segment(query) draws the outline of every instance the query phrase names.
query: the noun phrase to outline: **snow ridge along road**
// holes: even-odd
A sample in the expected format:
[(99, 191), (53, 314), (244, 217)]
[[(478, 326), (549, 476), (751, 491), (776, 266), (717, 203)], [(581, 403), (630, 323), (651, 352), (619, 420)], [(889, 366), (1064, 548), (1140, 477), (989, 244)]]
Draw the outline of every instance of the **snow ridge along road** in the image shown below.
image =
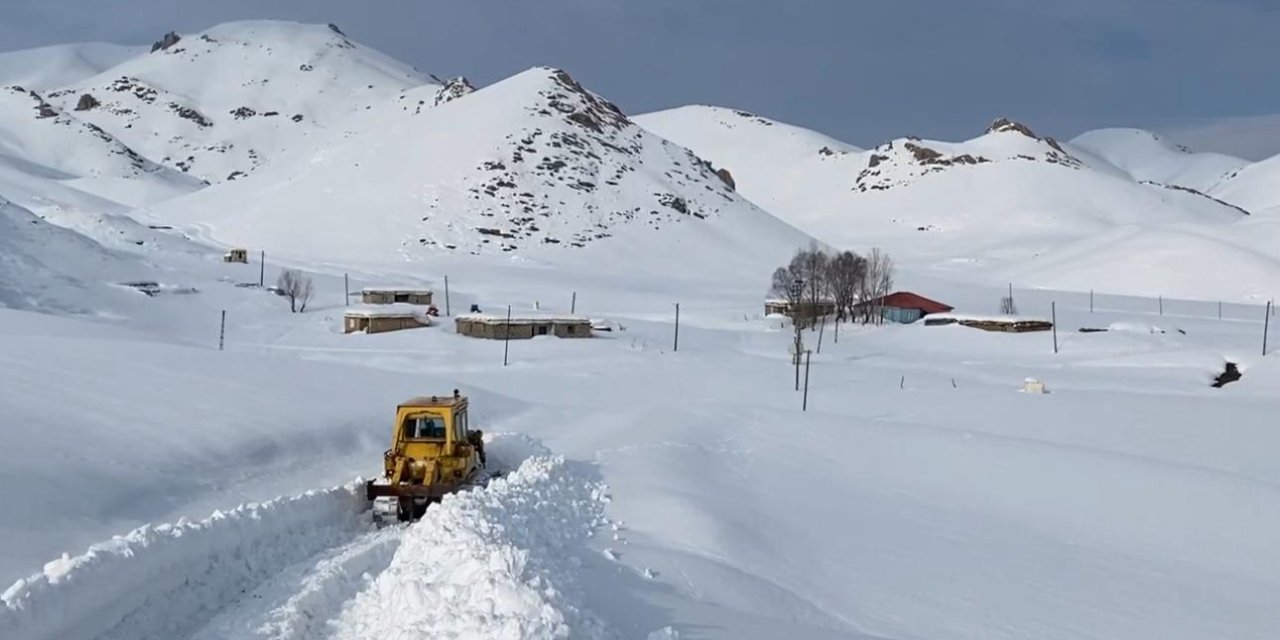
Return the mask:
[(358, 482), (346, 486), (241, 506), (226, 512), (217, 512), (203, 521), (142, 526), (125, 535), (91, 546), (85, 554), (73, 558), (66, 555), (45, 565), (43, 572), (18, 581), (1, 595), (5, 607), (0, 612), (0, 637), (16, 640), (95, 638), (177, 638), (189, 633), (227, 604), (291, 565), (348, 540), (371, 528)]
[(521, 436), (489, 436), (494, 469), (516, 469), (484, 488), (447, 497), (416, 525), (374, 529), (359, 481), (341, 487), (244, 505), (199, 521), (145, 526), (91, 547), (85, 554), (49, 561), (42, 572), (15, 583), (0, 596), (0, 637), (10, 640), (97, 638), (234, 638), (397, 637), (396, 633), (412, 633), (414, 637), (551, 637), (572, 627), (602, 637), (603, 625), (581, 607), (571, 567), (563, 564), (604, 521), (605, 490), (593, 468), (554, 456), (534, 440)]

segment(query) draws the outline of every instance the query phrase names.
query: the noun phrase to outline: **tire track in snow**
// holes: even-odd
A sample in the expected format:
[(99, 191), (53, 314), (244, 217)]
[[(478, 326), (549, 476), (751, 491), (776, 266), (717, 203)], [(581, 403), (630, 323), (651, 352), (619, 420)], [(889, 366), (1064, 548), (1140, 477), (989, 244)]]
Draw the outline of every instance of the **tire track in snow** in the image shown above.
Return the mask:
[(327, 623), (340, 612), (343, 604), (355, 596), (374, 577), (389, 565), (407, 526), (396, 525), (359, 536), (351, 542), (329, 550), (287, 569), (221, 612), (201, 630), (191, 636), (191, 640), (221, 640), (226, 639), (301, 640), (328, 636)]

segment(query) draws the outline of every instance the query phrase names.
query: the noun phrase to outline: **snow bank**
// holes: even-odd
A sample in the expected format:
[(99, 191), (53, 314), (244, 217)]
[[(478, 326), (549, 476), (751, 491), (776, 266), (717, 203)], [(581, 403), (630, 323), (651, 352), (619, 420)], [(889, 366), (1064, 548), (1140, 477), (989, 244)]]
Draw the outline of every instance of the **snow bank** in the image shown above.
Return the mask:
[(46, 564), (42, 572), (15, 583), (0, 596), (0, 637), (10, 640), (97, 638), (173, 638), (211, 618), (218, 606), (288, 566), (350, 537), (371, 524), (363, 515), (367, 505), (357, 483), (345, 486), (261, 503), (249, 503), (227, 512), (215, 512), (203, 521), (145, 526), (92, 547), (83, 555), (58, 559)]
[(584, 595), (575, 578), (583, 545), (595, 528), (604, 524), (605, 488), (592, 469), (557, 456), (538, 455), (525, 461), (514, 473), (492, 482), (487, 489), (448, 496), (407, 532), (391, 566), (351, 603), (337, 623), (338, 638), (444, 638), (489, 640), (568, 637), (593, 638), (607, 636), (604, 623), (583, 607)]
[(403, 303), (395, 303), (382, 305), (365, 305), (348, 308), (344, 310), (344, 315), (348, 317), (375, 318), (410, 317), (425, 319), (427, 312), (427, 307)]

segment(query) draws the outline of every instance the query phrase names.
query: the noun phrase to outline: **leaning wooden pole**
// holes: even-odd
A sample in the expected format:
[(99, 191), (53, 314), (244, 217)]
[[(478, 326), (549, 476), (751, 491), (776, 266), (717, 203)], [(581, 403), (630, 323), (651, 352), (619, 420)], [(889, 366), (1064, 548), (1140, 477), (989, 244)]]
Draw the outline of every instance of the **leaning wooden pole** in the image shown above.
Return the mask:
[(509, 344), (511, 328), (511, 306), (508, 305), (507, 319), (504, 334), (504, 361), (503, 365), (504, 367), (508, 365)]
[(1262, 355), (1266, 357), (1268, 344), (1269, 322), (1272, 311), (1272, 303), (1268, 301), (1266, 312), (1264, 318), (1264, 331), (1262, 351)]
[(1051, 303), (1051, 316), (1053, 336), (1054, 353), (1058, 355), (1059, 351), (1057, 333), (1056, 310), (1056, 301)]
[(811, 351), (806, 350), (804, 383), (804, 390), (802, 406), (802, 411), (807, 411), (807, 400), (809, 385), (809, 378)]

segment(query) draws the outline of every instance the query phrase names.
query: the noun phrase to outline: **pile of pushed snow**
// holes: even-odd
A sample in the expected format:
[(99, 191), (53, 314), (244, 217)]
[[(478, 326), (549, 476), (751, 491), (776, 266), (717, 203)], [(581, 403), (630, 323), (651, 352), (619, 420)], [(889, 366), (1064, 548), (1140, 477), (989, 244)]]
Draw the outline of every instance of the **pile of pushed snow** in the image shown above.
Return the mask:
[(410, 88), (427, 84), (439, 86), (412, 68), (349, 39), (338, 27), (269, 21), (248, 21), (223, 24), (200, 33), (174, 34), (161, 40), (153, 51), (129, 59), (94, 76), (46, 94), (48, 101), (67, 110), (82, 107), (76, 116), (100, 127), (148, 158), (211, 182), (235, 179), (258, 169), (289, 149), (304, 145), (309, 137)]
[(358, 484), (241, 506), (228, 512), (216, 512), (206, 520), (147, 526), (90, 547), (86, 554), (49, 561), (41, 572), (16, 582), (0, 595), (0, 637), (30, 640), (81, 638), (155, 639), (178, 637), (193, 630), (216, 613), (216, 608), (281, 570), (370, 527), (362, 486)]
[[(219, 243), (265, 247), (279, 255), (367, 265), (401, 264), (446, 255), (514, 255), (561, 261), (572, 260), (581, 249), (598, 246), (601, 252), (579, 260), (591, 268), (670, 269), (739, 268), (744, 261), (762, 270), (810, 240), (740, 197), (705, 161), (633, 124), (616, 106), (586, 89), (562, 70), (536, 68), (418, 114), (402, 109), (398, 98), (355, 136), (343, 139), (307, 158), (291, 158), (245, 179), (221, 184), (144, 212), (155, 221), (203, 228)], [(410, 93), (410, 101), (434, 99), (435, 89), (428, 87)]]
[(410, 528), (389, 567), (349, 605), (336, 624), (338, 638), (426, 637), (507, 639), (572, 637), (585, 638), (611, 637), (603, 622), (584, 607), (584, 592), (576, 577), (586, 541), (604, 522), (605, 488), (592, 471), (559, 456), (530, 457), (515, 472), (494, 481), (484, 490), (451, 495), (428, 511), (428, 516)]

